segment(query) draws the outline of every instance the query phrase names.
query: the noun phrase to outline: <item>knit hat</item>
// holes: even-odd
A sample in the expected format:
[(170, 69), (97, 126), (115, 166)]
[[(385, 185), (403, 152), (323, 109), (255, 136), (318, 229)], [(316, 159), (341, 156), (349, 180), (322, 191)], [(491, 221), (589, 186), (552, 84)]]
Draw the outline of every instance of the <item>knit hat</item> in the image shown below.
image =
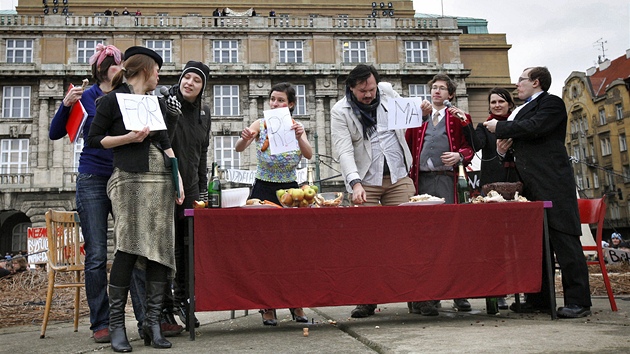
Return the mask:
[(178, 87), (180, 86), (183, 78), (186, 74), (190, 72), (194, 73), (201, 77), (202, 81), (202, 86), (201, 93), (203, 93), (205, 89), (207, 79), (210, 73), (209, 67), (201, 62), (191, 60), (187, 62), (179, 79), (178, 83)]
[(621, 240), (622, 240), (622, 238), (620, 234), (615, 232), (615, 234), (614, 232), (611, 236), (611, 239), (616, 239), (614, 238)]
[(146, 55), (152, 58), (158, 64), (159, 68), (161, 68), (163, 63), (163, 59), (162, 58), (158, 53), (151, 49), (145, 47), (139, 46), (132, 46), (125, 51), (124, 55), (124, 59), (127, 60), (133, 55), (142, 54)]

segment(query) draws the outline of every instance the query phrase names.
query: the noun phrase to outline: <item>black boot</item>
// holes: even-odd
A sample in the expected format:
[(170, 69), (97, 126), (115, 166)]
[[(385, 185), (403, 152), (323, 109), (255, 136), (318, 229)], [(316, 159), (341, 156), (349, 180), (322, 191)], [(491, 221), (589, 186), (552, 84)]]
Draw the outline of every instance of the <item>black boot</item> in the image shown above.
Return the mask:
[(129, 287), (120, 287), (109, 285), (109, 302), (110, 312), (109, 329), (112, 349), (116, 352), (131, 352), (132, 348), (126, 336), (125, 319), (125, 306), (126, 306)]
[(165, 282), (147, 282), (146, 285), (146, 303), (145, 318), (143, 322), (144, 342), (145, 346), (151, 345), (155, 348), (161, 349), (164, 348), (171, 348), (172, 344), (167, 340), (164, 337), (161, 331), (161, 314), (164, 295)]

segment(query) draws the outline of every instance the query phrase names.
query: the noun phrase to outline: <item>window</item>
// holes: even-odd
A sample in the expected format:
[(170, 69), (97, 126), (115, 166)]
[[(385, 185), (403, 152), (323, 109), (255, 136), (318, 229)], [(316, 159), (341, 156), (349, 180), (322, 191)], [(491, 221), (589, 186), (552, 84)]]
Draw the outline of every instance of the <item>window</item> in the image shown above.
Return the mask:
[(589, 144), (590, 152), (590, 157), (591, 155), (594, 159), (596, 157), (594, 145), (591, 141)]
[(295, 85), (296, 91), (296, 105), (294, 111), (294, 115), (306, 115), (307, 113), (307, 105), (305, 85)]
[(29, 139), (2, 139), (0, 142), (0, 173), (4, 174), (15, 173), (28, 173), (28, 159)]
[(159, 54), (162, 58), (164, 63), (168, 63), (172, 62), (172, 40), (146, 40), (146, 47), (153, 50)]
[(605, 125), (606, 123), (606, 116), (605, 111), (603, 108), (599, 110), (599, 121), (600, 125)]
[(12, 244), (11, 249), (13, 252), (18, 251), (23, 251), (28, 249), (27, 242), (28, 229), (33, 224), (29, 223), (19, 223), (13, 228), (12, 233)]
[(78, 172), (80, 157), (84, 145), (84, 141), (83, 137), (77, 137), (73, 145), (74, 152), (73, 155), (74, 156), (73, 161), (73, 167), (75, 172)]
[(31, 86), (5, 86), (3, 89), (3, 118), (30, 118), (30, 106)]
[(97, 44), (103, 44), (103, 40), (77, 40), (77, 63), (89, 63), (89, 58), (95, 53), (95, 49)]
[(239, 107), (239, 85), (214, 85), (214, 116), (237, 116), (240, 114)]
[(606, 138), (602, 138), (600, 141), (602, 156), (606, 156), (611, 154), (612, 153), (611, 149), (611, 145), (610, 140), (607, 136)]
[(597, 172), (594, 172), (593, 175), (593, 185), (595, 189), (599, 188), (599, 181)]
[(583, 180), (582, 176), (576, 175), (576, 184), (579, 190), (585, 189), (583, 187)]
[(618, 120), (622, 120), (623, 118), (623, 107), (621, 103), (615, 105), (616, 119)]
[(303, 41), (299, 40), (281, 40), (278, 42), (279, 52), (279, 63), (303, 63)]
[(213, 62), (218, 63), (238, 63), (238, 40), (215, 40), (212, 42), (213, 52)]
[(573, 148), (574, 156), (577, 160), (580, 160), (581, 159), (579, 147), (577, 146)]
[(7, 63), (32, 63), (33, 47), (33, 40), (21, 39), (6, 39), (6, 59)]
[(630, 183), (630, 165), (624, 165), (623, 168), (623, 173), (624, 183)]
[(625, 134), (620, 134), (619, 137), (619, 141), (620, 151), (627, 151), (627, 147), (626, 136)]
[(213, 136), (214, 144), (214, 152), (215, 160), (222, 169), (240, 169), (240, 153), (236, 152), (234, 149), (236, 143), (239, 138), (238, 136)]
[(345, 41), (343, 44), (343, 59), (344, 63), (367, 63), (367, 41)]
[(429, 100), (427, 101), (431, 102), (431, 97), (430, 90), (426, 84), (410, 84), (409, 87), (409, 97), (418, 97), (424, 100)]
[(425, 63), (429, 62), (429, 41), (405, 41), (406, 62), (411, 63)]

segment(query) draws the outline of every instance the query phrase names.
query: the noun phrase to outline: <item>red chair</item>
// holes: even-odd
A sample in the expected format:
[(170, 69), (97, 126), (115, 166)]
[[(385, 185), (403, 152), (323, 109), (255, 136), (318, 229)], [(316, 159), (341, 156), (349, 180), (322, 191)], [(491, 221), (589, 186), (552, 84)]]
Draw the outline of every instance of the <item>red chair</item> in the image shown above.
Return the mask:
[(617, 311), (617, 308), (604, 259), (602, 247), (602, 235), (604, 220), (606, 212), (605, 195), (601, 198), (597, 199), (578, 199), (578, 204), (581, 223), (586, 224), (597, 224), (597, 228), (595, 240), (596, 246), (582, 246), (584, 251), (596, 251), (598, 261), (586, 261), (590, 265), (599, 264), (610, 303), (612, 311)]

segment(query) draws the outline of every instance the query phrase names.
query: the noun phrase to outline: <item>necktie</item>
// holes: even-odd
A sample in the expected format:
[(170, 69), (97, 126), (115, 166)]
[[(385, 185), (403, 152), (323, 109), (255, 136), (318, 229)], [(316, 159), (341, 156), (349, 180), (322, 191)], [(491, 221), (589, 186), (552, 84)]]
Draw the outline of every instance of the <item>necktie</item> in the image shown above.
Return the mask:
[(436, 126), (439, 122), (439, 118), (440, 116), (439, 111), (436, 111), (433, 116), (432, 121), (433, 125)]
[(532, 99), (531, 95), (530, 97), (525, 100), (525, 103), (527, 103), (531, 101)]

